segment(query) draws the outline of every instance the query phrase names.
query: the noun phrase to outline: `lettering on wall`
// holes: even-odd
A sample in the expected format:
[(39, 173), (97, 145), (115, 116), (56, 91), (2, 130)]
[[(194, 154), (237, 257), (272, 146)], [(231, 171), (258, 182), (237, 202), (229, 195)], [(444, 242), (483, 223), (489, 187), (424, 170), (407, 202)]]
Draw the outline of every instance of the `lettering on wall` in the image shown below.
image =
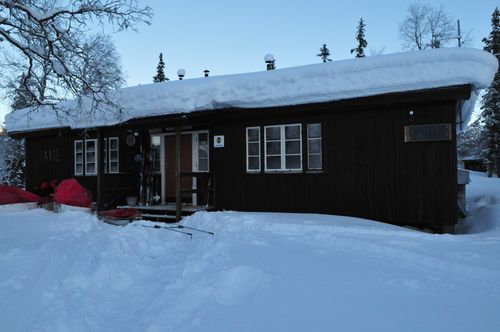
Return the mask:
[(57, 163), (61, 161), (61, 154), (60, 149), (41, 149), (39, 155), (39, 161), (42, 163)]

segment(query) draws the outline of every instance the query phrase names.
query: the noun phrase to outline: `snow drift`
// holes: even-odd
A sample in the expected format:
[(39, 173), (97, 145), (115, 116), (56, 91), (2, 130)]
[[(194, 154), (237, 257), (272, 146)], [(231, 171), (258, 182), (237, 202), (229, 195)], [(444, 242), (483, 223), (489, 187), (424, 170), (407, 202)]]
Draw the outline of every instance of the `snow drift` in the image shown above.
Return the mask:
[(90, 214), (71, 212), (55, 214), (41, 209), (24, 212), (0, 214), (0, 331), (19, 332), (29, 331), (120, 332), (272, 331), (337, 331), (348, 332), (371, 331), (398, 332), (444, 331), (465, 332), (473, 331), (498, 332), (500, 320), (500, 179), (482, 177), (472, 174), (469, 208), (471, 215), (464, 223), (464, 235), (443, 235), (429, 234), (372, 221), (339, 216), (304, 214), (213, 212), (198, 213), (186, 219), (183, 225), (213, 231), (215, 236), (198, 232), (192, 240), (184, 234), (146, 227), (154, 224), (142, 220), (120, 228), (103, 223)]

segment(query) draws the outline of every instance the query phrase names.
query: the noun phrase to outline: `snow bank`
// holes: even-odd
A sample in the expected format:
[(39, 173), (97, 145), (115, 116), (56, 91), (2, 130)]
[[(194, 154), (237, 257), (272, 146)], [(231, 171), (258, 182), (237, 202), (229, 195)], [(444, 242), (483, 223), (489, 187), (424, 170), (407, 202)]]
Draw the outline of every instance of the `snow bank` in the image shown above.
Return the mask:
[(376, 222), (348, 217), (308, 214), (201, 212), (186, 219), (183, 225), (213, 231), (215, 236), (193, 230), (194, 238), (164, 229), (149, 228), (153, 223), (141, 221), (122, 227), (112, 226), (98, 221), (94, 215), (72, 212), (55, 214), (41, 209), (23, 212), (0, 213), (0, 331), (18, 332), (31, 331), (151, 331), (274, 331), (382, 331), (386, 332), (415, 331), (494, 332), (500, 325), (500, 191), (499, 180), (473, 175), (470, 190), (472, 198), (468, 224), (480, 223), (489, 225), (479, 232), (463, 235), (434, 235)]
[(463, 220), (460, 226), (460, 232), (471, 234), (480, 233), (486, 233), (489, 235), (496, 234), (500, 236), (500, 178), (493, 177), (488, 179), (485, 173), (475, 172), (471, 171), (471, 183), (467, 187), (467, 209), (469, 216)]
[(80, 104), (74, 101), (61, 102), (58, 106), (58, 112), (49, 107), (32, 110), (26, 109), (7, 114), (5, 122), (7, 130), (11, 132), (18, 132), (62, 127), (81, 128), (111, 125), (137, 118), (173, 114), (186, 113), (204, 110), (214, 110), (231, 107), (244, 108), (270, 107), (325, 102), (397, 92), (401, 92), (466, 84), (471, 84), (474, 90), (487, 87), (492, 80), (497, 69), (498, 63), (495, 57), (481, 50), (461, 48), (454, 49), (448, 48), (370, 57), (245, 74), (231, 75), (151, 84), (126, 88), (114, 92), (111, 97), (126, 110), (118, 118), (105, 111), (89, 115), (90, 101), (84, 98)]

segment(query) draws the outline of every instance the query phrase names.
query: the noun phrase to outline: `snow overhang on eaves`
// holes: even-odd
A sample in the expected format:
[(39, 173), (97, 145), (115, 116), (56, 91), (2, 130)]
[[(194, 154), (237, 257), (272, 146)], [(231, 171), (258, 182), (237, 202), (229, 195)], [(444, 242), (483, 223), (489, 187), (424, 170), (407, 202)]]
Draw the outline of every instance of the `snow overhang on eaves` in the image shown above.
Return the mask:
[(10, 113), (6, 117), (6, 127), (9, 132), (25, 132), (53, 128), (68, 127), (76, 129), (115, 125), (134, 119), (228, 108), (244, 108), (248, 109), (287, 106), (327, 102), (393, 93), (413, 91), (469, 84), (473, 90), (485, 88), (491, 83), (498, 67), (498, 61), (494, 56), (481, 50), (464, 48), (449, 48), (401, 53), (354, 59), (260, 72), (157, 83), (121, 89), (110, 93), (110, 99), (124, 107), (120, 119), (111, 112), (98, 112), (89, 117), (87, 108), (91, 103), (84, 98), (80, 104), (74, 101), (61, 102), (57, 106), (60, 110), (57, 115), (52, 107), (40, 107), (35, 110), (26, 109)]

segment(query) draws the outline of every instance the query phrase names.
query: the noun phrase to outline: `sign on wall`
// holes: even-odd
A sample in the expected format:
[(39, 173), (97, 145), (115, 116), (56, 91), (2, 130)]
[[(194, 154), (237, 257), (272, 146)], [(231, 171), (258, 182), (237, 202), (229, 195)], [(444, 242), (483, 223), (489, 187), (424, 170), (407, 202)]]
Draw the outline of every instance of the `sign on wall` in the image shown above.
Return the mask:
[(452, 127), (450, 123), (443, 123), (439, 124), (412, 125), (404, 126), (404, 141), (407, 142), (438, 141), (446, 141), (452, 139)]
[(224, 135), (218, 135), (214, 136), (214, 148), (220, 148), (224, 147)]
[(57, 163), (61, 161), (61, 153), (60, 149), (41, 149), (39, 152), (39, 162), (42, 163)]

